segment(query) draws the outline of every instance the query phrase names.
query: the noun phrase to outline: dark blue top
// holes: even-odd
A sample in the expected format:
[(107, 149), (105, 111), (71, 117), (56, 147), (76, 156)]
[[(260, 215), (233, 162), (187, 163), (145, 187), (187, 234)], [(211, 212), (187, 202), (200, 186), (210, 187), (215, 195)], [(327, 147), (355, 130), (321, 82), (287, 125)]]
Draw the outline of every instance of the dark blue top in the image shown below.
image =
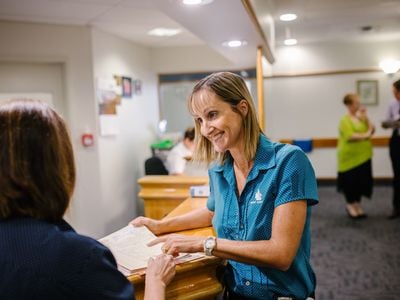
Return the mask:
[(0, 221), (0, 299), (95, 299), (134, 299), (133, 287), (123, 274), (117, 270), (115, 259), (107, 248), (95, 240), (78, 234), (73, 229), (67, 222), (63, 221), (55, 223), (50, 223), (30, 218), (14, 218)]
[(210, 194), (207, 205), (209, 210), (214, 211), (213, 224), (218, 237), (231, 240), (253, 241), (270, 239), (272, 230), (272, 218), (276, 207), (293, 201), (306, 200), (308, 205), (306, 220), (300, 244), (292, 265), (286, 272), (267, 267), (262, 267), (230, 260), (225, 279), (229, 289), (240, 295), (245, 295), (254, 299), (275, 299), (274, 295), (288, 296), (298, 299), (306, 299), (315, 289), (316, 283), (315, 276), (310, 264), (311, 234), (310, 230), (311, 206), (318, 203), (317, 185), (314, 171), (307, 157), (301, 149), (295, 146), (271, 142), (261, 134), (253, 166), (247, 178), (244, 188), (239, 198), (236, 193), (236, 183), (232, 158), (228, 159), (224, 165), (217, 165), (209, 170), (210, 182)]

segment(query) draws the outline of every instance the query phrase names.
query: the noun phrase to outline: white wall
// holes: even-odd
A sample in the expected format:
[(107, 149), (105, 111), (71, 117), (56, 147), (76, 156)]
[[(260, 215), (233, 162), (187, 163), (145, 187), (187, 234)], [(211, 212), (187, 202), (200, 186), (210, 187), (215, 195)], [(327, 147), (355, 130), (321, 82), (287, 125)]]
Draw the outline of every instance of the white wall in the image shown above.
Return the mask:
[(98, 146), (88, 149), (82, 147), (80, 143), (80, 136), (86, 127), (96, 130), (96, 121), (93, 80), (93, 72), (91, 48), (90, 29), (85, 27), (46, 25), (11, 22), (0, 22), (0, 38), (1, 42), (0, 53), (0, 60), (5, 62), (28, 63), (62, 63), (65, 69), (64, 80), (64, 85), (67, 121), (70, 128), (77, 166), (77, 182), (71, 209), (69, 213), (69, 219), (75, 228), (80, 232), (95, 236), (102, 231), (103, 222), (97, 201), (101, 198), (99, 187), (100, 180), (98, 162)]
[[(389, 136), (392, 132), (383, 130), (380, 126), (380, 122), (384, 119), (387, 105), (391, 98), (391, 85), (396, 77), (391, 77), (381, 72), (370, 72), (335, 75), (264, 79), (265, 95), (265, 124), (267, 134), (274, 140), (285, 138), (295, 139), (322, 137), (338, 137), (338, 123), (341, 116), (347, 112), (342, 102), (343, 96), (349, 92), (356, 92), (356, 81), (366, 79), (378, 80), (378, 90), (379, 94), (378, 105), (367, 107), (370, 118), (376, 126), (376, 136)], [(393, 42), (363, 43), (323, 44), (281, 48), (276, 51), (277, 63), (267, 72), (272, 74), (316, 72), (373, 68), (377, 68), (380, 60), (389, 57), (397, 57), (397, 50), (400, 46), (400, 41)], [(309, 154), (319, 178), (325, 177), (332, 178), (336, 177), (336, 149), (316, 149)], [(373, 168), (375, 177), (392, 177), (392, 172), (387, 148), (377, 147), (374, 150)]]
[(135, 215), (143, 213), (140, 201), (137, 196), (138, 192), (137, 180), (144, 175), (144, 160), (151, 156), (150, 145), (156, 139), (155, 132), (158, 120), (157, 74), (151, 69), (151, 57), (148, 49), (98, 30), (93, 30), (92, 35), (93, 50), (94, 72), (96, 78), (108, 78), (114, 75), (126, 76), (142, 81), (142, 95), (135, 95), (130, 99), (123, 99), (117, 110), (118, 125), (121, 132), (114, 136), (99, 136), (98, 140), (99, 146), (100, 189), (102, 197), (101, 201), (102, 217), (104, 224), (104, 235), (126, 225)]
[[(59, 113), (65, 117), (67, 117), (67, 111), (64, 96), (64, 72), (64, 65), (61, 63), (27, 63), (5, 62), (0, 61), (0, 92), (5, 94), (0, 94), (0, 98), (4, 98), (8, 93), (7, 100), (11, 97), (19, 97), (19, 94), (23, 97), (35, 98), (41, 95), (39, 99), (44, 100), (48, 97), (49, 102), (56, 108)], [(15, 94), (16, 90), (19, 92)]]

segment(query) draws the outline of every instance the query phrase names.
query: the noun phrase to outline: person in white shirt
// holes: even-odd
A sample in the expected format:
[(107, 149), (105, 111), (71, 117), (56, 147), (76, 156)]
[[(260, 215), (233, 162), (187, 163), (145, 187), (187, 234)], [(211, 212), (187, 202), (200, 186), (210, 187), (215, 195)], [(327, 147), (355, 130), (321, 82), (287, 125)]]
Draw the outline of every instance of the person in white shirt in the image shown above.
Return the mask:
[(195, 146), (194, 139), (195, 131), (194, 127), (190, 127), (185, 130), (183, 140), (173, 147), (173, 148), (169, 153), (167, 157), (166, 164), (167, 170), (168, 168), (169, 175), (184, 175), (185, 169), (187, 162), (191, 157)]

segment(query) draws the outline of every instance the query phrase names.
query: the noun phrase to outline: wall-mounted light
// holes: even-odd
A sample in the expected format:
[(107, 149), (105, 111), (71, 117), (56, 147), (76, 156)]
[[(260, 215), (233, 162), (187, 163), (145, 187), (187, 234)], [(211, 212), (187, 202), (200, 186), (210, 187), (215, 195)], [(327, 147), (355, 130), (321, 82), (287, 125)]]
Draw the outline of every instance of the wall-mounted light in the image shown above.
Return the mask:
[(400, 67), (400, 60), (386, 59), (379, 63), (379, 67), (387, 74), (393, 74), (399, 71)]
[(247, 45), (247, 41), (243, 40), (233, 40), (229, 41), (226, 41), (222, 43), (223, 46), (228, 47), (234, 48), (243, 46)]

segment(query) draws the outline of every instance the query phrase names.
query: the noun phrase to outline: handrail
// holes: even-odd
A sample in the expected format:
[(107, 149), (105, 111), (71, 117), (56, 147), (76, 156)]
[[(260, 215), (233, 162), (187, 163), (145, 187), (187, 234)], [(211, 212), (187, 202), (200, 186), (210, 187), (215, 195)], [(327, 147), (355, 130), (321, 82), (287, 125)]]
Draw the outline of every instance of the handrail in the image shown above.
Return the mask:
[[(335, 148), (337, 145), (337, 138), (330, 138), (326, 137), (328, 138), (311, 138), (313, 148)], [(371, 138), (372, 144), (375, 147), (386, 147), (389, 145), (389, 141), (390, 137), (386, 136), (377, 136)], [(294, 140), (295, 139), (280, 139), (279, 141), (282, 143), (293, 144)]]

